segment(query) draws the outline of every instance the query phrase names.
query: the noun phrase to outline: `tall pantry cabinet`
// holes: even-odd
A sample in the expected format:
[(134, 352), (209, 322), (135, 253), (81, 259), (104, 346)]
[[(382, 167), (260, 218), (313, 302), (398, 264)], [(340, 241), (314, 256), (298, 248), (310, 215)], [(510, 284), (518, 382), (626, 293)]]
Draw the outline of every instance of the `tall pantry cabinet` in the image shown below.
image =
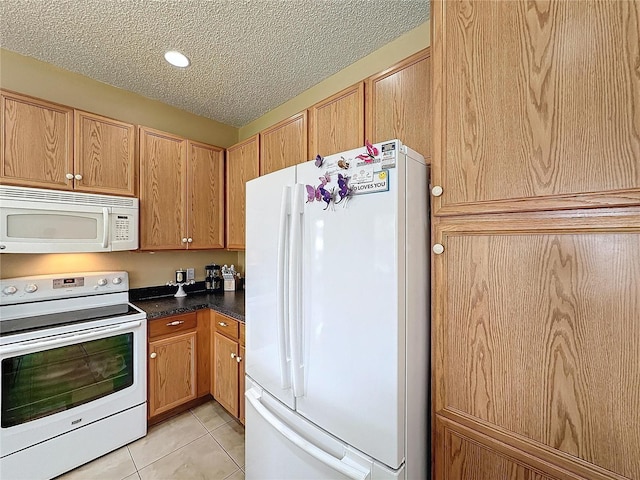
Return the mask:
[(513, 2), (441, 0), (432, 2), (434, 133), (432, 174), (434, 227), (433, 388), (435, 438), (433, 446), (435, 479), (491, 480), (498, 478), (585, 479), (640, 479), (640, 271), (640, 1)]

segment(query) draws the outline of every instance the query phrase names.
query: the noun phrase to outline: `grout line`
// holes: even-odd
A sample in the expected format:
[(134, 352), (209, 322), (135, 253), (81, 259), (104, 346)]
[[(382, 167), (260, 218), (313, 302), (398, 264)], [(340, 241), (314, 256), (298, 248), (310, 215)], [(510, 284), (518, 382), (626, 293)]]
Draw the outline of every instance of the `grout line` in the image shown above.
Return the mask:
[[(229, 475), (222, 480), (225, 480), (229, 478), (237, 473), (243, 469), (239, 468), (237, 468), (239, 469), (233, 472)], [(243, 472), (244, 474), (244, 471)]]
[(210, 432), (210, 434), (214, 441), (217, 443), (233, 462), (233, 463), (237, 465), (239, 469), (243, 469), (233, 457), (217, 439), (213, 436), (212, 432)]

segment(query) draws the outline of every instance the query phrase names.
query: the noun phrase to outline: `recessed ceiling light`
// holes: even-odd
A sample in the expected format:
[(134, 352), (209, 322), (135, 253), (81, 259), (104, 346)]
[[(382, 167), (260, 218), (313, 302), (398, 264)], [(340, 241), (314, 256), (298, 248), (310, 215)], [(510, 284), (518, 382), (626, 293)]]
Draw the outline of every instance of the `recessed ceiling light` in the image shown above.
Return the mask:
[(190, 66), (190, 60), (183, 54), (177, 51), (167, 51), (164, 56), (167, 62), (177, 67), (184, 68)]

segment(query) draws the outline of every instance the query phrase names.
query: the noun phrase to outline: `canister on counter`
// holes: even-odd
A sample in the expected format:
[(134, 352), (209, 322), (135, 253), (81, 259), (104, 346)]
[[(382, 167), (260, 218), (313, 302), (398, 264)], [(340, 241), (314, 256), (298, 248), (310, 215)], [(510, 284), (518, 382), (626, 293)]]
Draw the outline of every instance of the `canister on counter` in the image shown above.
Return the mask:
[(186, 270), (182, 269), (179, 269), (175, 271), (175, 282), (178, 283), (185, 283), (186, 281)]

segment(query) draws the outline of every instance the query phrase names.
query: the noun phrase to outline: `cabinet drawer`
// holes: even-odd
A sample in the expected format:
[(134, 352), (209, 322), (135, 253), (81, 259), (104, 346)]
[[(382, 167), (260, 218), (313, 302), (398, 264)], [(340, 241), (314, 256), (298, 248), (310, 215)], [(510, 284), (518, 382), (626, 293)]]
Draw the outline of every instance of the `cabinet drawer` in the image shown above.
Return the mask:
[(240, 335), (239, 339), (240, 345), (244, 346), (245, 344), (245, 323), (240, 323)]
[(151, 338), (168, 335), (197, 328), (197, 317), (195, 312), (186, 314), (166, 317), (158, 319), (152, 320), (148, 323), (149, 338)]
[(236, 340), (238, 340), (239, 334), (239, 323), (238, 321), (225, 316), (219, 314), (215, 314), (215, 327), (216, 331)]

